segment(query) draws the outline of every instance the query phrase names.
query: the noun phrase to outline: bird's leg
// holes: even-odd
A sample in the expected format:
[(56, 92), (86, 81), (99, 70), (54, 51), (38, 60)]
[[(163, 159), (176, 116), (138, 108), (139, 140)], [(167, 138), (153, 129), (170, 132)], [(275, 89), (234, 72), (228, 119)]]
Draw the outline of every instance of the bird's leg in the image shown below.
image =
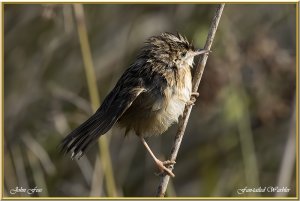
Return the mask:
[(164, 166), (166, 165), (175, 164), (175, 161), (165, 161), (163, 162), (156, 158), (156, 157), (153, 153), (152, 151), (143, 137), (140, 137), (142, 142), (151, 156), (154, 160), (156, 164), (161, 172), (165, 171), (166, 173), (172, 177), (176, 177), (175, 176), (172, 172), (171, 170)]
[(188, 102), (187, 100), (187, 105), (194, 105), (197, 97), (199, 96), (199, 93), (197, 92), (192, 92), (191, 94), (191, 98)]

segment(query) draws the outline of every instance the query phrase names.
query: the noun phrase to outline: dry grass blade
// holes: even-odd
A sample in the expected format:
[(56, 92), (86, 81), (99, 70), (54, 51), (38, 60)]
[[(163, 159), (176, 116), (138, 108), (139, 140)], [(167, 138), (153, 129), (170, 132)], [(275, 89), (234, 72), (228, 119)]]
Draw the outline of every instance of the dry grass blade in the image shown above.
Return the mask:
[(90, 105), (90, 103), (85, 99), (79, 96), (75, 93), (60, 86), (55, 83), (50, 83), (49, 86), (50, 90), (54, 97), (56, 97), (60, 99), (68, 102), (74, 105), (78, 108), (89, 114), (92, 112)]
[(41, 163), (47, 174), (52, 175), (56, 172), (56, 169), (47, 152), (36, 140), (29, 135), (26, 135), (22, 138), (25, 144), (32, 153), (38, 158)]
[(98, 158), (97, 158), (95, 163), (95, 167), (93, 173), (91, 183), (90, 197), (101, 196), (103, 193), (102, 188), (103, 190), (103, 172), (101, 166), (101, 160)]
[(36, 193), (40, 196), (48, 197), (48, 192), (46, 180), (41, 166), (38, 159), (31, 153), (32, 152), (28, 150), (26, 151), (27, 155), (31, 170), (34, 174), (32, 174), (33, 176), (34, 182), (37, 188), (42, 190), (39, 192), (35, 192), (31, 191), (32, 194), (29, 193), (30, 196), (36, 196), (35, 193)]
[[(28, 182), (27, 175), (25, 169), (24, 160), (20, 146), (15, 146), (13, 150), (12, 148), (12, 159), (13, 159), (16, 171), (16, 175), (18, 180), (18, 185), (16, 186), (20, 186), (26, 189), (29, 187)], [(21, 192), (23, 193), (19, 193), (23, 196), (27, 196), (28, 195), (24, 192)]]
[[(295, 171), (296, 151), (296, 141), (295, 143), (296, 135), (295, 137), (296, 132), (295, 128), (296, 122), (296, 106), (295, 108), (296, 102), (294, 102), (294, 104), (293, 115), (291, 119), (290, 130), (287, 142), (286, 143), (285, 150), (284, 152), (280, 170), (277, 185), (279, 188), (291, 186), (291, 182)], [(279, 191), (274, 195), (283, 197), (288, 195), (288, 192), (279, 192)]]
[[(182, 141), (188, 121), (192, 109), (192, 105), (188, 105), (190, 106), (186, 106), (183, 115), (183, 117), (179, 123), (179, 127), (177, 133), (175, 137), (175, 140), (171, 153), (170, 161), (175, 161)], [(211, 49), (212, 43), (222, 14), (225, 4), (220, 4), (217, 9), (210, 28), (204, 49), (209, 50)], [(208, 56), (206, 53), (199, 62), (196, 68), (195, 73), (193, 79), (193, 90), (194, 92), (198, 91), (198, 88), (204, 71)], [(170, 178), (169, 175), (163, 175), (160, 182), (157, 193), (157, 196), (162, 197), (164, 197), (168, 184)]]
[[(91, 54), (88, 37), (85, 21), (83, 5), (79, 4), (74, 4), (74, 9), (80, 43), (84, 64), (87, 81), (92, 106), (94, 113), (100, 105), (100, 96), (99, 96), (94, 67)], [(108, 196), (117, 196), (117, 192), (114, 177), (112, 166), (111, 159), (109, 152), (109, 142), (107, 136), (103, 135), (99, 140), (99, 144), (100, 154), (102, 162), (103, 168), (102, 166), (104, 172), (106, 184), (106, 188)]]
[(10, 192), (9, 192), (11, 188), (15, 188), (17, 185), (18, 187), (17, 174), (15, 169), (14, 162), (15, 164), (14, 160), (15, 160), (14, 156), (11, 151), (7, 149), (8, 150), (4, 150), (7, 152), (3, 157), (5, 158), (3, 158), (5, 162), (5, 173), (3, 177), (4, 177), (4, 182), (3, 184), (6, 188), (7, 186), (7, 191), (9, 194), (10, 196)]

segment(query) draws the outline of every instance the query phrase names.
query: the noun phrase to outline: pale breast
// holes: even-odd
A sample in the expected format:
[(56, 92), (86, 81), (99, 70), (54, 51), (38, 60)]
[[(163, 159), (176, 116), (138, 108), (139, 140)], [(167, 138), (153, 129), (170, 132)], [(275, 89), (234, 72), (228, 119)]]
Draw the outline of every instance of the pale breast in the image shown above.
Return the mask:
[[(178, 72), (179, 76), (178, 77), (177, 82), (173, 83), (173, 86), (168, 86), (164, 91), (164, 96), (162, 99), (158, 99), (153, 106), (151, 114), (148, 119), (144, 122), (140, 124), (144, 127), (138, 127), (143, 136), (146, 137), (161, 134), (167, 130), (173, 123), (178, 122), (178, 118), (182, 115), (186, 104), (190, 99), (191, 92), (192, 86), (190, 70), (189, 68), (186, 69), (182, 69)], [(161, 108), (158, 111), (157, 108)]]
[(177, 82), (174, 78), (169, 80), (168, 85), (163, 91), (152, 91), (148, 93), (141, 94), (128, 110), (122, 117), (119, 122), (122, 127), (126, 127), (127, 130), (133, 130), (138, 135), (142, 135), (143, 137), (147, 137), (161, 134), (167, 130), (173, 123), (177, 122), (179, 117), (183, 112), (186, 104), (190, 99), (192, 85), (190, 68), (189, 67), (185, 69), (183, 67), (178, 73)]
[[(182, 115), (186, 104), (190, 99), (192, 87), (191, 75), (189, 69), (184, 69), (184, 72), (180, 72), (181, 77), (180, 77), (178, 81), (179, 83), (173, 87), (166, 88), (165, 93), (166, 97), (165, 109), (160, 111), (156, 116), (157, 121), (161, 124), (163, 128), (162, 127), (163, 132), (174, 123), (178, 122), (178, 118)], [(162, 133), (158, 133), (156, 134), (160, 134)]]

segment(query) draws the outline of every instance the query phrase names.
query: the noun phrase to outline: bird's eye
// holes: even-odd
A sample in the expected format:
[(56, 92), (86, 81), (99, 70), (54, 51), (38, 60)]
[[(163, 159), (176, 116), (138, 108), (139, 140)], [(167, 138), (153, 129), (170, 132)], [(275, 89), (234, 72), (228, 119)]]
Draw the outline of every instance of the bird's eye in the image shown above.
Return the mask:
[(185, 57), (187, 52), (182, 52), (181, 55), (181, 57)]

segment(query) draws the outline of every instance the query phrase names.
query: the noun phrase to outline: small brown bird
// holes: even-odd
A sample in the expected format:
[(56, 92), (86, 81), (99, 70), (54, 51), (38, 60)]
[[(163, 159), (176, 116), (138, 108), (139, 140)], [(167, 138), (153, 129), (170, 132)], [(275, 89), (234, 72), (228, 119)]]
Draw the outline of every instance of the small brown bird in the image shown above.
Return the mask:
[(174, 177), (174, 175), (165, 165), (172, 164), (176, 161), (167, 161), (163, 162), (156, 158), (144, 138), (162, 134), (175, 122), (177, 122), (179, 117), (183, 112), (186, 104), (193, 104), (198, 93), (192, 91), (192, 81), (191, 70), (195, 56), (209, 52), (208, 50), (197, 50), (190, 44), (186, 38), (179, 34), (164, 33), (160, 35), (151, 37), (147, 40), (145, 45), (141, 50), (135, 61), (123, 74), (113, 89), (104, 100), (101, 106), (93, 115), (77, 128), (68, 135), (61, 143), (62, 150), (67, 153), (72, 151), (72, 158), (80, 158), (90, 144), (97, 141), (99, 137), (109, 131), (115, 123), (119, 123), (120, 126), (126, 128), (125, 135), (131, 130), (139, 137), (161, 171), (166, 171), (167, 174)]

